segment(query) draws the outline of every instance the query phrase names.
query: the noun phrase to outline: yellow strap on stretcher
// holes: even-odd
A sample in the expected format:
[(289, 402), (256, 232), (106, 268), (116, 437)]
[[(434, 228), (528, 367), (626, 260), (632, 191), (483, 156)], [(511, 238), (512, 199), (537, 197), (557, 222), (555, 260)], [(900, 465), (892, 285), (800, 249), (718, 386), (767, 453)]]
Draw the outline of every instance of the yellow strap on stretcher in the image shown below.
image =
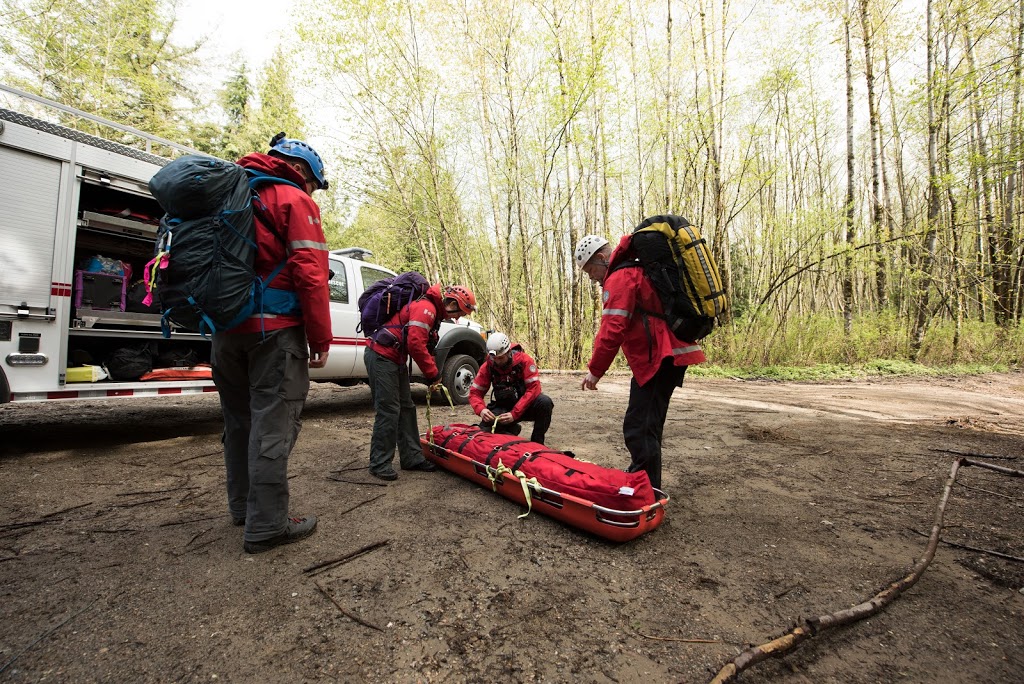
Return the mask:
[(503, 464), (500, 458), (497, 467), (488, 471), (488, 478), (492, 485), (492, 490), (497, 492), (497, 479), (504, 474), (510, 474), (518, 480), (522, 487), (528, 508), (527, 512), (518, 516), (517, 519), (522, 519), (528, 516), (532, 510), (532, 496), (529, 489), (530, 484), (540, 488), (541, 486), (536, 477), (529, 478), (521, 471), (514, 471)]
[[(428, 388), (426, 402), (426, 415), (428, 424), (427, 437), (428, 443), (433, 446), (434, 442), (431, 419), (431, 405), (430, 398), (432, 393)], [(455, 411), (453, 400), (447, 387), (442, 384), (440, 386), (444, 394), (447, 399), (451, 409), (451, 414), (454, 415)]]

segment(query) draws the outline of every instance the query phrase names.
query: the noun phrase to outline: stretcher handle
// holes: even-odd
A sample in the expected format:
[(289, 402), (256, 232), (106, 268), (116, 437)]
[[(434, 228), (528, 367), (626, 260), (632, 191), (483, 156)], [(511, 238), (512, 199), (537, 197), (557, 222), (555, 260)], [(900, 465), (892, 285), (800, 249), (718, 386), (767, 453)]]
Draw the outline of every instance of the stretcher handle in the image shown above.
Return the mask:
[[(639, 526), (639, 515), (636, 515), (637, 520), (627, 521), (617, 521), (604, 518), (600, 513), (596, 513), (596, 518), (598, 522), (612, 526), (624, 528), (635, 528)], [(641, 512), (630, 512), (626, 515), (631, 515), (637, 513), (643, 513)], [(595, 505), (595, 509), (600, 508)]]

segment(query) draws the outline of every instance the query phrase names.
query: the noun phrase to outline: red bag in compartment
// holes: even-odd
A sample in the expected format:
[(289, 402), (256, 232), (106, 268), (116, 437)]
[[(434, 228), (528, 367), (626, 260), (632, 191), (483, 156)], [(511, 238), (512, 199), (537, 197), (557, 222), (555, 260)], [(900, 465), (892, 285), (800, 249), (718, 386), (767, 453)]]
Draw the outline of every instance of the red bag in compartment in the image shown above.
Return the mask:
[(527, 479), (534, 478), (544, 487), (562, 494), (567, 494), (609, 509), (624, 511), (638, 510), (655, 502), (655, 495), (646, 472), (630, 473), (575, 459), (570, 452), (556, 451), (513, 435), (495, 434), (465, 424), (452, 424), (432, 427), (433, 444), (496, 469), (500, 463), (515, 472), (521, 472)]

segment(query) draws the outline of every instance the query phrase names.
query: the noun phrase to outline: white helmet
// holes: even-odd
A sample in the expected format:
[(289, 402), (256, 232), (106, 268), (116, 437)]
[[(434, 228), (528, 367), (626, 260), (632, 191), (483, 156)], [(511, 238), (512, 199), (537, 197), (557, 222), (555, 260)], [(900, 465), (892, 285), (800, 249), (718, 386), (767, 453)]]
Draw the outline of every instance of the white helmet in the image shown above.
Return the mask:
[(511, 347), (511, 343), (508, 337), (504, 334), (496, 331), (489, 336), (486, 346), (489, 354), (499, 356), (508, 352)]
[(578, 243), (575, 250), (574, 258), (577, 266), (583, 268), (597, 251), (609, 243), (605, 238), (595, 235), (586, 235)]

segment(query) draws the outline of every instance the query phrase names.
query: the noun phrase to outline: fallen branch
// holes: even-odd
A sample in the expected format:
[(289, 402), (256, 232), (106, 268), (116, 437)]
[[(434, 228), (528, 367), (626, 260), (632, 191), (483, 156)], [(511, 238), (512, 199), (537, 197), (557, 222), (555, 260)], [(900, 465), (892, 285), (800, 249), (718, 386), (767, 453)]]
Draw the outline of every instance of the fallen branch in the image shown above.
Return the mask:
[(646, 639), (662, 641), (686, 643), (715, 644), (727, 643), (720, 639), (681, 638), (675, 637), (664, 637), (645, 634), (637, 630), (634, 630), (637, 635)]
[(779, 657), (795, 649), (799, 644), (828, 630), (847, 625), (878, 613), (907, 590), (915, 585), (932, 561), (939, 543), (945, 509), (959, 470), (963, 466), (974, 466), (1017, 477), (1024, 477), (1024, 472), (961, 457), (954, 461), (936, 510), (933, 526), (924, 555), (916, 563), (909, 574), (890, 585), (867, 601), (846, 609), (812, 618), (807, 618), (787, 633), (767, 643), (747, 648), (721, 668), (714, 678), (711, 684), (721, 684), (734, 681), (739, 673), (770, 657)]
[(382, 494), (362, 502), (351, 507), (335, 515), (335, 517), (339, 517), (360, 507), (367, 504), (371, 503), (376, 500), (382, 498), (386, 494)]
[(34, 530), (31, 529), (16, 529), (0, 533), (0, 539), (15, 539), (19, 537), (24, 535), (29, 534)]
[[(968, 458), (961, 458), (963, 465), (978, 467), (1014, 477), (1024, 477), (1024, 470), (1018, 470), (979, 461)], [(1008, 458), (1012, 457), (1004, 457)]]
[(77, 505), (66, 508), (41, 516), (43, 519), (48, 518), (82, 508), (88, 506), (92, 504), (92, 502), (88, 502), (81, 504)]
[(1013, 501), (1020, 501), (1020, 499), (1006, 495), (1001, 493), (978, 487), (969, 486), (960, 482), (957, 482), (957, 485), (965, 489), (983, 492), (989, 494), (1007, 499)]
[(125, 508), (139, 506), (169, 500), (172, 498), (170, 497), (162, 497), (153, 499), (129, 503), (123, 504), (115, 504), (111, 506), (114, 508)]
[[(972, 546), (955, 542), (940, 538), (939, 542), (949, 546), (963, 549), (985, 554), (1004, 559), (1019, 562), (1024, 562), (1024, 558), (1014, 556), (995, 551)], [(929, 536), (913, 528), (908, 528), (913, 532), (921, 536)]]
[(780, 599), (788, 594), (795, 589), (805, 589), (802, 584), (798, 583), (787, 588), (780, 592), (775, 594), (774, 597), (776, 600)]
[(223, 453), (223, 449), (219, 449), (208, 453), (205, 453), (183, 459), (171, 463), (171, 465), (176, 465), (197, 459), (214, 455), (218, 455)]
[(347, 610), (321, 585), (313, 579), (313, 583), (322, 594), (335, 605), (340, 612), (347, 617), (357, 623), (381, 632), (385, 631), (380, 627), (364, 620)]
[(194, 542), (200, 537), (214, 529), (212, 526), (195, 534), (185, 545), (186, 547), (190, 545)]
[(0, 668), (0, 673), (4, 672), (10, 666), (23, 654), (40, 642), (58, 630), (62, 627), (76, 618), (92, 607), (100, 597), (97, 597), (78, 612), (70, 616), (60, 623), (40, 636), (14, 656)]
[(185, 553), (191, 553), (197, 551), (206, 547), (218, 541), (220, 538), (214, 538), (193, 546), (187, 547), (178, 555), (182, 555)]
[(327, 569), (350, 561), (373, 550), (388, 544), (390, 540), (384, 540), (369, 545), (338, 558), (318, 563), (304, 568), (302, 572), (309, 573), (314, 573), (317, 571), (322, 571)]
[(198, 486), (182, 486), (173, 488), (156, 490), (142, 491), (118, 493), (116, 496), (130, 496), (147, 495), (161, 493), (165, 493), (186, 490), (196, 490), (202, 488)]
[(934, 448), (928, 448), (932, 451), (942, 452), (955, 454), (960, 456), (985, 458), (1001, 460), (1017, 460), (1018, 456), (1008, 456), (988, 454), (968, 451), (967, 452), (954, 449)]
[(13, 523), (9, 523), (0, 525), (0, 530), (4, 531), (32, 527), (40, 525), (53, 523), (57, 521), (42, 519), (36, 519), (38, 520), (25, 521)]
[(336, 477), (327, 477), (326, 479), (338, 482), (340, 482), (361, 485), (366, 485), (386, 487), (388, 485), (383, 482), (376, 482), (358, 481), (352, 480)]
[(161, 523), (158, 526), (162, 527), (167, 526), (171, 526), (189, 524), (220, 518), (222, 516), (216, 515), (218, 516), (210, 516), (185, 520), (172, 521)]

